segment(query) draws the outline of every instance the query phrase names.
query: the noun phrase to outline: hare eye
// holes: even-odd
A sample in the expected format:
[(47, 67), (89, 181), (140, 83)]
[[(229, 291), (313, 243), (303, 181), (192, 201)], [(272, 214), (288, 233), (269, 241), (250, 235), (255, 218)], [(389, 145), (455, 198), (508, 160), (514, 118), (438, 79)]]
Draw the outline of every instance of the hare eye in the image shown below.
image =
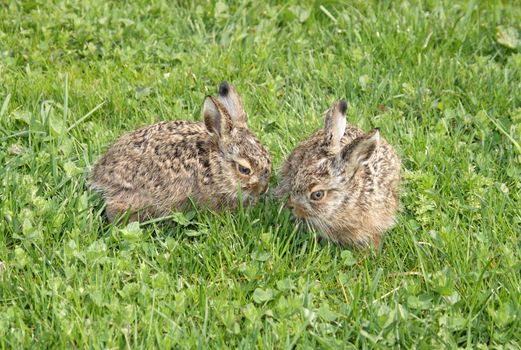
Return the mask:
[(323, 190), (319, 190), (319, 191), (312, 192), (310, 196), (311, 200), (315, 201), (319, 201), (319, 200), (323, 199), (325, 194)]
[(238, 165), (238, 169), (240, 173), (245, 175), (249, 175), (251, 174), (251, 170), (248, 168), (239, 164)]

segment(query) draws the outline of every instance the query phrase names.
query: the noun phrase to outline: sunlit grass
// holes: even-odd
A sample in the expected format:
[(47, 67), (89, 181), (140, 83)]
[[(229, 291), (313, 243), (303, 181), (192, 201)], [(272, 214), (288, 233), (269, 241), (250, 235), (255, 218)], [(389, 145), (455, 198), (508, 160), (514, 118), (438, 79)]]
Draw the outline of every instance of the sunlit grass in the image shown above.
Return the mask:
[[(177, 5), (161, 2), (136, 1), (126, 4), (94, 0), (82, 2), (10, 1), (0, 5), (0, 337), (1, 348), (140, 348), (144, 347), (221, 348), (502, 348), (518, 348), (521, 341), (520, 185), (521, 85), (521, 6), (513, 2), (436, 1), (416, 2), (288, 2), (284, 5), (253, 2)], [(379, 126), (383, 136), (396, 147), (403, 160), (402, 208), (397, 225), (388, 235), (380, 252), (341, 248), (323, 242), (295, 225), (283, 204), (267, 197), (258, 206), (235, 213), (194, 212), (142, 225), (116, 226), (105, 221), (101, 197), (89, 190), (86, 182), (90, 168), (111, 143), (126, 131), (162, 120), (199, 119), (203, 96), (214, 93), (223, 78), (234, 83), (244, 99), (251, 128), (271, 152), (276, 168), (298, 142), (323, 124), (322, 113), (339, 97), (349, 100), (348, 120), (367, 130)]]

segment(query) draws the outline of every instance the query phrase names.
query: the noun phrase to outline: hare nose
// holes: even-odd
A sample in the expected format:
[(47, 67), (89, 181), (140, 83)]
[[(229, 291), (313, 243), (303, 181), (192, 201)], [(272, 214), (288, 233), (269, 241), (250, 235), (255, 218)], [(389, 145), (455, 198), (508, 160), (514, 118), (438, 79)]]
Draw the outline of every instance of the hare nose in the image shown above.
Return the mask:
[(286, 205), (289, 209), (294, 209), (295, 205), (293, 200), (290, 198), (289, 198)]
[(264, 194), (268, 191), (269, 187), (269, 186), (268, 182), (263, 182), (261, 181), (251, 186), (250, 189), (253, 192), (259, 195), (263, 195)]
[(266, 194), (269, 188), (269, 186), (268, 182), (264, 182), (259, 185), (260, 188), (259, 193), (262, 194)]

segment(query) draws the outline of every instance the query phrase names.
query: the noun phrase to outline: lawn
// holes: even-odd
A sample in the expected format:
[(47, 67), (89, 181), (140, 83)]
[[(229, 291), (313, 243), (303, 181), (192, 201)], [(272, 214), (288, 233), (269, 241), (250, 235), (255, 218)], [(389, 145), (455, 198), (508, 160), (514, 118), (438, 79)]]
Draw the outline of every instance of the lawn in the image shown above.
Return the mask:
[[(0, 348), (287, 348), (428, 348), (521, 349), (521, 4), (517, 1), (315, 1), (213, 3), (150, 1), (8, 1), (0, 1)], [(402, 159), (401, 211), (380, 252), (330, 245), (295, 225), (283, 203), (267, 197), (258, 206), (233, 213), (190, 212), (144, 225), (115, 226), (105, 221), (102, 197), (87, 188), (88, 171), (112, 142), (125, 132), (163, 120), (186, 119), (199, 120), (204, 95), (215, 94), (220, 80), (233, 82), (242, 96), (252, 129), (273, 155), (274, 171), (299, 142), (323, 124), (322, 113), (338, 98), (349, 100), (348, 120), (367, 131), (378, 126), (383, 137), (395, 146)], [(278, 182), (275, 171), (270, 186)]]

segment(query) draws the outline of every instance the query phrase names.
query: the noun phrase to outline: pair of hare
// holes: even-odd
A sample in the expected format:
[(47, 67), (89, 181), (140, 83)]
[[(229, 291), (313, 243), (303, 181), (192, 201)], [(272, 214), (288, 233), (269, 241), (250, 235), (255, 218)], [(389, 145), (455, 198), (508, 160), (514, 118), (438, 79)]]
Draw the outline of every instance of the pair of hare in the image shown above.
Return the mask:
[[(217, 97), (207, 96), (204, 101), (202, 114), (205, 123), (185, 121), (163, 122), (128, 133), (115, 142), (94, 167), (91, 179), (91, 187), (103, 193), (106, 203), (106, 211), (109, 221), (128, 211), (131, 221), (140, 220), (167, 215), (173, 210), (185, 210), (193, 203), (215, 209), (236, 208), (240, 199), (245, 205), (267, 192), (271, 169), (271, 162), (269, 153), (247, 126), (247, 118), (240, 98), (233, 86), (224, 81), (219, 88)], [(347, 102), (341, 101), (334, 104), (326, 115), (324, 128), (316, 132), (298, 146), (283, 164), (280, 172), (281, 182), (275, 192), (279, 197), (288, 196), (288, 205), (296, 217), (305, 221), (327, 239), (340, 244), (379, 244), (384, 232), (392, 226), (399, 201), (398, 192), (400, 161), (392, 147), (380, 137), (378, 128), (367, 133), (346, 123)]]

